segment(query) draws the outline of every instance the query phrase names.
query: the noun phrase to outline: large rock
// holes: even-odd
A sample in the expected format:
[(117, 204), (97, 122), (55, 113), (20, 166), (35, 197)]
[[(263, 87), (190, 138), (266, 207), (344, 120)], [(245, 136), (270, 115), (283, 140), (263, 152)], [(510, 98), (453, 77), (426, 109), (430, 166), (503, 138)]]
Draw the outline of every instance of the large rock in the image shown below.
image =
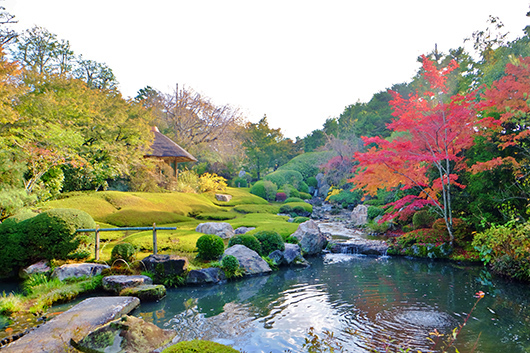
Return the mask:
[(105, 269), (111, 268), (107, 265), (92, 263), (81, 263), (79, 264), (66, 264), (59, 267), (55, 268), (52, 274), (52, 277), (56, 277), (62, 281), (67, 278), (76, 278), (85, 276), (90, 277), (98, 275)]
[(213, 267), (197, 270), (191, 270), (188, 274), (186, 282), (189, 284), (207, 284), (218, 283), (222, 281), (226, 280), (225, 272), (218, 268)]
[(147, 276), (141, 275), (135, 275), (131, 276), (123, 275), (114, 275), (112, 276), (107, 276), (103, 278), (102, 285), (105, 290), (113, 292), (117, 294), (121, 292), (126, 288), (134, 287), (146, 284), (149, 285), (154, 284), (151, 278)]
[(146, 270), (154, 274), (158, 278), (162, 278), (170, 276), (176, 276), (180, 275), (185, 272), (188, 266), (188, 260), (184, 258), (174, 255), (167, 255), (158, 254), (154, 255), (150, 255), (141, 261), (145, 266)]
[(73, 348), (70, 345), (70, 340), (79, 341), (90, 332), (99, 326), (126, 315), (139, 306), (140, 302), (139, 298), (129, 297), (94, 297), (86, 299), (67, 311), (58, 315), (49, 321), (31, 331), (26, 335), (10, 344), (9, 346), (2, 348), (2, 353), (17, 353), (21, 352), (42, 353), (54, 352), (55, 353), (72, 352)]
[(140, 353), (151, 352), (169, 343), (175, 337), (176, 333), (174, 330), (166, 330), (159, 328), (153, 324), (132, 316), (125, 316), (117, 320), (108, 323), (91, 332), (81, 340), (77, 342), (73, 341), (72, 344), (75, 348), (85, 352), (101, 353), (114, 352)]
[(320, 230), (316, 222), (310, 220), (300, 224), (297, 230), (291, 235), (299, 239), (299, 244), (303, 254), (308, 255), (315, 255), (321, 253), (325, 248), (328, 242), (326, 237)]
[(368, 220), (367, 211), (368, 207), (364, 205), (357, 205), (353, 210), (351, 214), (351, 218), (352, 222), (355, 226), (358, 226), (366, 224)]
[(196, 232), (207, 234), (214, 234), (219, 236), (224, 239), (227, 239), (233, 237), (235, 233), (233, 227), (229, 223), (223, 222), (208, 222), (199, 224), (196, 228)]
[(265, 273), (269, 273), (272, 271), (267, 262), (262, 259), (257, 252), (250, 249), (243, 245), (237, 244), (225, 250), (223, 257), (226, 256), (231, 255), (235, 256), (238, 260), (240, 265), (245, 271), (245, 275), (252, 275)]
[(222, 194), (216, 194), (215, 197), (218, 200), (216, 201), (228, 202), (232, 199), (232, 195)]
[(120, 296), (131, 296), (139, 298), (142, 302), (147, 301), (153, 301), (158, 300), (166, 296), (166, 289), (164, 285), (143, 284), (138, 286), (125, 288), (120, 292)]
[(295, 244), (285, 243), (285, 249), (283, 252), (283, 264), (287, 265), (291, 265), (297, 258), (302, 258), (302, 255), (300, 247), (298, 244)]
[(276, 250), (272, 252), (267, 256), (277, 265), (281, 265), (282, 264), (284, 260), (284, 256), (282, 251), (280, 250)]
[(331, 252), (336, 253), (356, 254), (381, 256), (386, 255), (387, 251), (389, 247), (385, 241), (364, 239), (352, 239), (346, 242), (334, 244), (331, 247)]
[(52, 271), (47, 261), (43, 260), (20, 270), (19, 277), (23, 279), (25, 279), (34, 274), (38, 274), (39, 273), (44, 274), (48, 274)]

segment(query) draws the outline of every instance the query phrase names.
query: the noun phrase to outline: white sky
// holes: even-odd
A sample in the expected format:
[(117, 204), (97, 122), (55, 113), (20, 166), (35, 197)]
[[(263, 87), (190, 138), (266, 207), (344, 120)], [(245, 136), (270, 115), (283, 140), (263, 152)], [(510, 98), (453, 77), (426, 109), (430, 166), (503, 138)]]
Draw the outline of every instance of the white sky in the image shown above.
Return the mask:
[(530, 23), (525, 15), (529, 8), (530, 0), (329, 0), (325, 1), (297, 0), (185, 0), (5, 0), (0, 3), (19, 20), (18, 30), (41, 25), (69, 42), (76, 54), (82, 54), (84, 58), (106, 63), (114, 71), (124, 97), (135, 96), (138, 90), (148, 85), (167, 93), (172, 92), (176, 83), (190, 87), (209, 97), (217, 104), (228, 104), (242, 108), (251, 122), (256, 122), (266, 114), (271, 127), (280, 128), (287, 137), (303, 137), (315, 129), (320, 129), (327, 118), (338, 117), (348, 105), (369, 100), (373, 94), (411, 79), (419, 66), (415, 58), (434, 49), (435, 42), (442, 53), (460, 46), (474, 31), (486, 29), (489, 14), (500, 17), (512, 39), (523, 35), (522, 29)]

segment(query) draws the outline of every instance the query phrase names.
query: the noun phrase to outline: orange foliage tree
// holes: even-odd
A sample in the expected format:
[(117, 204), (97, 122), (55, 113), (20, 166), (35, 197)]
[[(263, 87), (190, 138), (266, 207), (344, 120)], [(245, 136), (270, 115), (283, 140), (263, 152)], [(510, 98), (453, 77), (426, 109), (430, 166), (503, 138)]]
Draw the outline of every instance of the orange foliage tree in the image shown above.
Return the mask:
[(435, 62), (424, 56), (422, 76), (426, 83), (427, 90), (423, 93), (417, 92), (406, 99), (396, 92), (390, 92), (394, 98), (390, 103), (394, 110), (393, 114), (396, 118), (386, 127), (398, 137), (387, 139), (383, 139), (379, 137), (363, 138), (365, 145), (369, 147), (367, 152), (354, 154), (359, 163), (356, 175), (350, 180), (356, 187), (373, 196), (381, 188), (418, 189), (417, 196), (407, 195), (406, 199), (409, 208), (418, 207), (431, 203), (445, 221), (452, 243), (453, 239), (453, 221), (451, 203), (452, 187), (465, 188), (458, 181), (457, 172), (466, 167), (463, 158), (463, 152), (473, 145), (478, 105), (475, 92), (447, 97), (448, 88), (446, 84), (448, 74), (457, 68), (458, 64), (454, 60), (446, 67), (438, 68)]

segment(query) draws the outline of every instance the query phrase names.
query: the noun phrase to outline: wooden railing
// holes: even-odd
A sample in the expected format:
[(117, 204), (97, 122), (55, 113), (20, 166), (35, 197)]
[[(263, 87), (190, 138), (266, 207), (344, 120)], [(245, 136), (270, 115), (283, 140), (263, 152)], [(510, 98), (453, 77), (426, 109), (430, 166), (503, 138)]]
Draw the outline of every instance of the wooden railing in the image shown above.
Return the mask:
[(99, 232), (106, 231), (119, 231), (142, 230), (153, 230), (153, 254), (157, 254), (157, 230), (176, 230), (176, 227), (157, 227), (154, 222), (152, 227), (130, 227), (108, 228), (100, 228), (97, 225), (95, 229), (77, 229), (77, 232), (95, 232), (95, 260), (98, 261), (99, 259), (100, 246), (99, 245), (100, 241), (100, 237)]

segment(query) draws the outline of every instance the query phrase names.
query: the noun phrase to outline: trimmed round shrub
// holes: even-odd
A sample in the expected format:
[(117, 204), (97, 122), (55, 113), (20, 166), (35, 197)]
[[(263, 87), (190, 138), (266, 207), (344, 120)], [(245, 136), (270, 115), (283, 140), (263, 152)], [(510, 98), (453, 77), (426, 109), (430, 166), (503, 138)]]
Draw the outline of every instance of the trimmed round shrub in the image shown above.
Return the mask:
[(285, 247), (283, 239), (277, 232), (271, 231), (260, 231), (254, 234), (254, 235), (261, 245), (262, 250), (260, 254), (262, 256), (268, 256), (272, 252), (276, 250), (284, 251)]
[(234, 245), (238, 244), (243, 245), (252, 250), (256, 251), (257, 253), (261, 253), (261, 245), (257, 238), (253, 235), (245, 234), (241, 234), (243, 235), (237, 235), (233, 237), (229, 240), (228, 247), (234, 246)]
[(300, 192), (293, 186), (289, 184), (284, 184), (283, 187), (284, 192), (289, 196), (287, 197), (294, 197), (299, 198), (300, 196)]
[(304, 192), (300, 192), (300, 198), (304, 200), (308, 200), (312, 199), (312, 196), (308, 193)]
[(265, 199), (267, 198), (264, 181), (258, 181), (251, 187), (250, 192), (250, 193)]
[(305, 201), (300, 198), (296, 197), (291, 197), (287, 198), (284, 202), (285, 203), (300, 202), (304, 202)]
[(412, 218), (412, 221), (415, 229), (427, 228), (431, 228), (433, 224), (436, 219), (429, 211), (425, 210), (421, 210), (416, 212), (415, 212)]
[(305, 192), (303, 193), (308, 193), (309, 191), (309, 186), (303, 181), (301, 181), (298, 185), (298, 190), (300, 193)]
[(182, 341), (163, 350), (162, 353), (189, 353), (193, 352), (210, 353), (240, 353), (235, 349), (230, 347), (222, 344), (210, 341), (202, 340), (193, 340), (191, 341)]
[(246, 179), (239, 177), (237, 177), (233, 179), (232, 182), (233, 187), (244, 187), (244, 188), (248, 187), (248, 183)]
[(293, 207), (293, 212), (300, 216), (305, 217), (306, 217), (312, 213), (308, 211), (307, 212), (306, 208), (301, 205), (297, 205)]
[(293, 221), (293, 223), (303, 223), (309, 220), (311, 218), (307, 217), (302, 217), (298, 216), (300, 217), (295, 217)]
[(278, 202), (282, 202), (286, 200), (287, 199), (287, 195), (283, 192), (278, 192), (276, 195), (276, 201)]
[(385, 210), (379, 207), (375, 206), (368, 206), (367, 211), (367, 216), (369, 220), (372, 220), (379, 216), (384, 214)]
[(213, 234), (206, 234), (197, 239), (196, 246), (198, 250), (198, 257), (205, 260), (216, 260), (223, 254), (224, 250), (224, 243), (221, 237)]
[(111, 253), (111, 262), (113, 262), (120, 259), (127, 261), (125, 262), (130, 262), (134, 261), (136, 252), (136, 249), (132, 244), (128, 243), (122, 243), (115, 245)]
[(309, 187), (314, 187), (315, 189), (318, 185), (318, 182), (316, 178), (314, 177), (311, 177), (307, 178), (306, 182)]
[(235, 256), (231, 255), (224, 256), (221, 262), (221, 268), (230, 275), (232, 275), (238, 270), (240, 265), (238, 260)]
[(281, 206), (279, 210), (279, 213), (291, 213), (293, 210), (292, 206), (288, 204), (285, 204)]

